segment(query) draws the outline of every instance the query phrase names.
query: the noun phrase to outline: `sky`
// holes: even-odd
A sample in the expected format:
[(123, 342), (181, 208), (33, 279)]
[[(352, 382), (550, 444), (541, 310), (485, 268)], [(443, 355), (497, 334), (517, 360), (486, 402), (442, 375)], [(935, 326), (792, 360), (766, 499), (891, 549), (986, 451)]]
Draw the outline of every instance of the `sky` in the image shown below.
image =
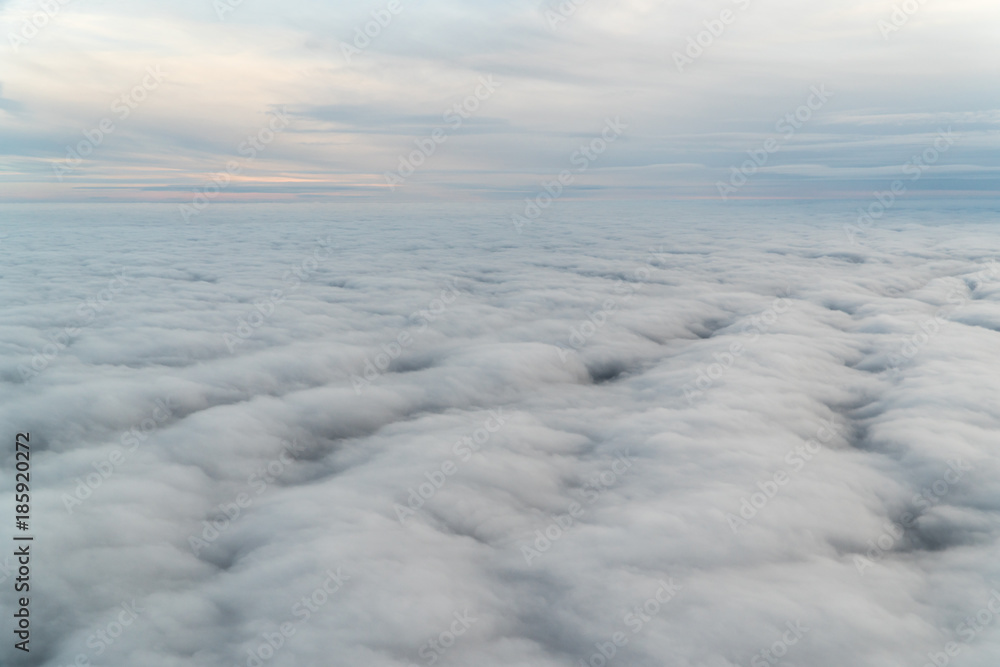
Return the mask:
[(955, 141), (932, 153), (907, 188), (924, 196), (987, 197), (997, 190), (999, 109), (997, 28), (1000, 6), (984, 0), (838, 0), (724, 0), (694, 3), (623, 0), (458, 2), (446, 0), (352, 2), (235, 0), (115, 3), (98, 0), (5, 0), (0, 12), (0, 201), (157, 201), (191, 203), (199, 195), (219, 201), (352, 200), (481, 200), (531, 197), (564, 171), (565, 196), (597, 198), (792, 198), (863, 197), (887, 188), (949, 128)]

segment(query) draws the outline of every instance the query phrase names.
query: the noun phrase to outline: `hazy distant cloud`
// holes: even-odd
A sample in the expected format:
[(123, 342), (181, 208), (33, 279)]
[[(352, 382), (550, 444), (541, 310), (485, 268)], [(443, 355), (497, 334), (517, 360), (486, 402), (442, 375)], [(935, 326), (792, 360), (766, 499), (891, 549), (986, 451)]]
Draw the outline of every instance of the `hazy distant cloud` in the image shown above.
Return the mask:
[(23, 107), (21, 104), (14, 100), (3, 97), (3, 84), (0, 82), (0, 109), (10, 112), (22, 111)]
[[(75, 185), (122, 186), (116, 196), (131, 198), (140, 186), (188, 186), (230, 159), (243, 137), (258, 130), (268, 109), (289, 108), (297, 120), (254, 164), (252, 177), (263, 185), (274, 180), (313, 181), (326, 165), (329, 177), (370, 185), (396, 163), (401, 150), (437, 125), (450, 107), (472, 93), (480, 77), (495, 77), (503, 86), (466, 118), (458, 136), (407, 183), (406, 197), (434, 198), (477, 173), (480, 196), (537, 188), (540, 179), (557, 174), (575, 148), (564, 139), (589, 134), (610, 116), (627, 118), (629, 134), (588, 171), (589, 188), (632, 194), (715, 196), (718, 185), (774, 132), (777, 121), (800, 108), (815, 86), (835, 93), (768, 161), (767, 168), (820, 165), (830, 170), (826, 181), (803, 190), (798, 181), (775, 172), (744, 187), (742, 196), (820, 196), (858, 192), (858, 182), (830, 179), (845, 162), (862, 169), (895, 168), (922, 146), (923, 134), (951, 124), (965, 136), (946, 162), (984, 167), (966, 182), (987, 178), (996, 156), (977, 148), (995, 142), (996, 104), (983, 98), (981, 81), (992, 80), (998, 59), (983, 56), (996, 46), (986, 27), (998, 7), (984, 2), (922, 7), (886, 40), (878, 22), (892, 19), (892, 10), (856, 0), (833, 8), (827, 3), (730, 3), (735, 19), (716, 36), (710, 30), (722, 10), (681, 3), (542, 3), (525, 1), (468, 5), (449, 0), (412, 5), (403, 1), (387, 20), (385, 4), (313, 3), (294, 0), (279, 7), (240, 3), (220, 18), (209, 3), (187, 2), (164, 7), (143, 2), (113, 10), (100, 4), (68, 4), (31, 42), (5, 59), (5, 94), (24, 108), (46, 110), (26, 119), (0, 118), (0, 129), (52, 137), (50, 161), (62, 159), (67, 136), (89, 130), (113, 101), (139, 83), (145, 66), (162, 66), (169, 77), (121, 126), (107, 147), (93, 153), (88, 169), (61, 183), (35, 179), (34, 153), (15, 154), (8, 173), (33, 181), (19, 196), (75, 199), (82, 193)], [(642, 170), (658, 165), (700, 164), (704, 170), (647, 180)], [(0, 29), (17, 30), (24, 18), (13, 4), (3, 13)], [(635, 168), (627, 187), (603, 170)], [(693, 59), (679, 72), (674, 54)], [(937, 49), (923, 48), (930, 33)], [(344, 45), (360, 51), (347, 59)]]
[(450, 133), (461, 119), (460, 129), (464, 132), (501, 132), (510, 130), (510, 122), (504, 119), (477, 116), (464, 118), (448, 107), (438, 115), (423, 115), (400, 113), (393, 113), (389, 110), (371, 106), (343, 105), (331, 105), (311, 108), (296, 109), (292, 111), (293, 116), (325, 121), (340, 126), (337, 131), (351, 131), (375, 134), (404, 134), (416, 137), (437, 128), (447, 129)]

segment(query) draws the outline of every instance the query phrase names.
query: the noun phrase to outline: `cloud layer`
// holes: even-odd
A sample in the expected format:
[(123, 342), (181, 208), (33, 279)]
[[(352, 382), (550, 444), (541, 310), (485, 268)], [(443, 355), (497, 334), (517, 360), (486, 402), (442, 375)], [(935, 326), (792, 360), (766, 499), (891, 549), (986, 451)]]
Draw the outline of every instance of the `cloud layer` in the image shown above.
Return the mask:
[[(920, 666), (955, 641), (965, 665), (996, 664), (996, 618), (968, 625), (1000, 586), (996, 554), (1000, 487), (995, 438), (1000, 284), (994, 212), (966, 207), (938, 213), (903, 204), (858, 235), (854, 206), (652, 207), (561, 203), (517, 233), (504, 206), (211, 206), (186, 227), (173, 207), (3, 208), (19, 224), (2, 239), (5, 316), (0, 337), (0, 420), (6, 433), (31, 432), (36, 523), (34, 664), (174, 665), (460, 665), (558, 667), (611, 664), (732, 667), (780, 656), (786, 665)], [(27, 664), (4, 642), (3, 664)]]

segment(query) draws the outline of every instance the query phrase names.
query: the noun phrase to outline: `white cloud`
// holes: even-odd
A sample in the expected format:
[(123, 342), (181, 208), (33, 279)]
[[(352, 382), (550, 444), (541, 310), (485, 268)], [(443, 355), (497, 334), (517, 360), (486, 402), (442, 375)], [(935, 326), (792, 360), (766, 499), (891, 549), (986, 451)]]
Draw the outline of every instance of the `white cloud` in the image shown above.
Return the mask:
[[(998, 581), (995, 553), (998, 523), (994, 345), (998, 324), (990, 306), (1000, 291), (981, 268), (999, 249), (985, 213), (967, 209), (948, 220), (904, 202), (853, 246), (842, 233), (855, 208), (606, 205), (560, 202), (520, 238), (510, 227), (506, 206), (410, 207), (212, 206), (195, 224), (183, 226), (174, 207), (3, 208), (21, 222), (3, 239), (5, 311), (0, 352), (0, 420), (6, 433), (32, 432), (36, 551), (33, 562), (34, 634), (40, 665), (69, 665), (79, 653), (106, 665), (239, 665), (279, 644), (265, 664), (408, 665), (443, 664), (576, 666), (622, 631), (617, 664), (710, 667), (748, 664), (799, 622), (810, 629), (788, 650), (788, 664), (911, 665), (960, 638), (958, 624), (984, 606)], [(232, 353), (223, 338), (330, 234), (337, 249)], [(131, 279), (40, 372), (24, 381), (17, 372), (64, 327), (79, 324), (78, 305), (97, 297), (122, 265)], [(956, 294), (965, 300), (947, 325), (892, 368), (891, 356)], [(350, 380), (403, 331), (413, 342), (362, 392)], [(559, 349), (608, 297), (617, 297), (615, 311), (569, 355)], [(914, 517), (862, 573), (856, 563), (905, 512)], [(475, 453), (457, 446), (486, 423), (499, 410), (505, 420)], [(393, 509), (425, 482), (435, 489), (403, 524)], [(987, 664), (994, 648), (985, 634), (962, 648), (966, 664)], [(123, 603), (141, 611), (111, 644), (95, 638), (115, 628)], [(682, 587), (669, 602), (630, 619), (671, 579)], [(451, 283), (459, 296), (431, 318), (416, 316)], [(971, 467), (940, 496), (933, 489), (956, 458)], [(64, 500), (94, 473), (100, 480), (69, 513)], [(551, 543), (528, 565), (520, 547), (536, 542), (539, 529)], [(735, 534), (726, 515), (739, 515), (745, 498), (756, 509)], [(692, 402), (683, 390), (703, 372), (712, 380)], [(624, 451), (633, 465), (611, 478), (608, 471)], [(0, 648), (5, 664), (17, 660), (9, 641)], [(572, 525), (558, 524), (579, 503)], [(106, 473), (115, 449), (124, 459)]]

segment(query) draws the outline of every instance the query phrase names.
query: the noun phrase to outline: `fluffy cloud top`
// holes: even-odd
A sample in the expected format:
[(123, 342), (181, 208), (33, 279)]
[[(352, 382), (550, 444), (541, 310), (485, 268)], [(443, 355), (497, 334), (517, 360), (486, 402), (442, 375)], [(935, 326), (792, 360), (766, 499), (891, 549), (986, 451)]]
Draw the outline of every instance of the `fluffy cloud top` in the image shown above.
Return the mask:
[[(185, 228), (173, 207), (3, 208), (18, 224), (2, 239), (5, 316), (0, 329), (0, 423), (5, 433), (31, 432), (35, 520), (33, 665), (184, 665), (459, 665), (559, 667), (612, 664), (728, 667), (764, 664), (890, 666), (922, 665), (955, 641), (964, 665), (996, 664), (996, 616), (979, 615), (1000, 585), (996, 553), (1000, 487), (995, 435), (1000, 284), (994, 214), (967, 208), (935, 215), (904, 204), (848, 241), (857, 214), (825, 207), (602, 206), (562, 203), (517, 235), (503, 206), (212, 206)], [(6, 641), (0, 649), (3, 664), (27, 664)], [(12, 476), (5, 473), (0, 490), (10, 498)]]

